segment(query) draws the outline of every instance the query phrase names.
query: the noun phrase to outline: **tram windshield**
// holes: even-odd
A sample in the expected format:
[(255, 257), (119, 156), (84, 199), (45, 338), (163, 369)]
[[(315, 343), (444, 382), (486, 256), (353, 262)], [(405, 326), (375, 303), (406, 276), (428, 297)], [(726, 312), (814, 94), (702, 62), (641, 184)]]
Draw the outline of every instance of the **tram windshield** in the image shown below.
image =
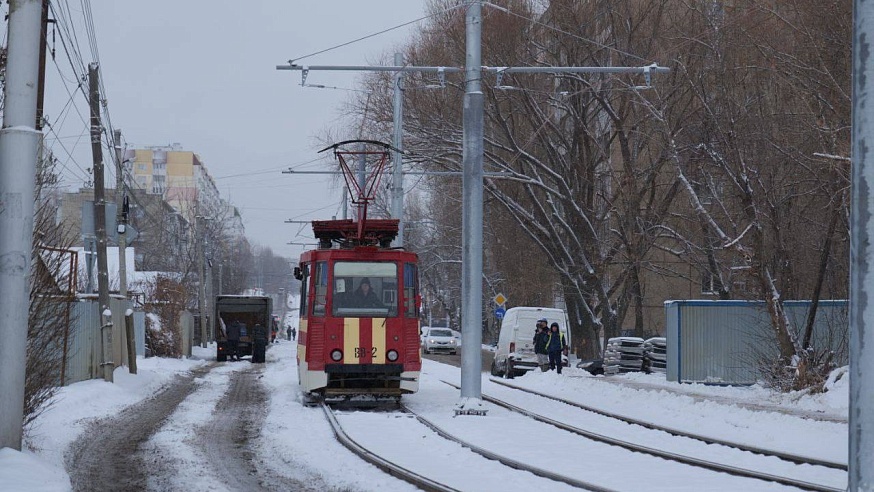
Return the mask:
[(334, 317), (397, 317), (398, 269), (396, 263), (382, 262), (361, 262), (339, 261), (334, 264), (332, 302), (332, 312)]

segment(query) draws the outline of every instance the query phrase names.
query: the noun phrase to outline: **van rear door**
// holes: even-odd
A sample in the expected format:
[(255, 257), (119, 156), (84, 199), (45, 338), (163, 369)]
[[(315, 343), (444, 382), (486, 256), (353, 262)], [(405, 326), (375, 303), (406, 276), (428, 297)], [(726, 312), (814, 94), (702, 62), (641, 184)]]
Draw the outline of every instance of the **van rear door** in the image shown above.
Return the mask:
[(534, 345), (533, 340), (538, 317), (532, 313), (524, 312), (517, 317), (516, 324), (516, 329), (514, 329), (516, 353), (520, 355), (535, 357)]

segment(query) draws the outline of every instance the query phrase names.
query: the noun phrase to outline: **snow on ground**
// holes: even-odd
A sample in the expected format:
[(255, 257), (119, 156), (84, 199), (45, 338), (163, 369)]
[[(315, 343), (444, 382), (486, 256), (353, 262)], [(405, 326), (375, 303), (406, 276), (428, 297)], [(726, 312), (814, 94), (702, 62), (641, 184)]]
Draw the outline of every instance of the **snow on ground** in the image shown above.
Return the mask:
[(0, 455), (0, 482), (11, 491), (50, 491), (71, 490), (70, 480), (64, 469), (64, 454), (68, 445), (76, 439), (91, 421), (117, 414), (124, 408), (150, 397), (179, 373), (204, 364), (208, 355), (215, 352), (197, 347), (192, 359), (137, 358), (138, 375), (129, 375), (127, 367), (117, 367), (113, 374), (114, 383), (97, 380), (84, 381), (59, 389), (47, 410), (43, 412), (26, 432), (24, 445), (25, 450), (22, 454), (5, 447)]
[[(203, 473), (212, 466), (193, 444), (202, 425), (209, 420), (214, 409), (225, 393), (230, 373), (244, 369), (250, 364), (237, 362), (215, 368), (202, 378), (197, 378), (194, 382), (199, 386), (197, 390), (183, 400), (167, 420), (159, 431), (154, 434), (144, 446), (145, 453), (152, 456), (160, 456), (162, 460), (171, 471), (175, 484), (185, 484), (184, 490), (191, 492), (206, 492), (227, 490), (215, 478)], [(150, 490), (178, 490), (171, 485), (152, 481), (149, 485)]]
[[(701, 430), (716, 437), (841, 461), (846, 461), (847, 424), (811, 420), (774, 412), (760, 412), (694, 397), (703, 394), (749, 402), (758, 402), (846, 417), (848, 392), (847, 375), (829, 383), (830, 392), (812, 396), (774, 394), (761, 387), (729, 388), (667, 383), (662, 375), (634, 374), (614, 377), (628, 382), (648, 385), (650, 389), (629, 388), (569, 367), (561, 376), (554, 373), (530, 373), (511, 382), (588, 405), (673, 427)], [(403, 398), (410, 407), (457, 436), (520, 460), (564, 474), (625, 490), (673, 490), (679, 475), (687, 491), (724, 489), (775, 490), (783, 487), (688, 468), (603, 445), (591, 443), (486, 403), (489, 413), (486, 417), (452, 417), (459, 393), (439, 380), (459, 383), (460, 369), (426, 359), (419, 393)], [(139, 359), (139, 375), (131, 376), (122, 367), (115, 371), (115, 385), (95, 379), (61, 389), (48, 410), (28, 429), (25, 452), (0, 449), (0, 481), (6, 491), (68, 491), (71, 485), (62, 465), (64, 452), (91, 420), (111, 415), (154, 394), (175, 375), (203, 364), (215, 350), (195, 348), (195, 357), (185, 360)], [(302, 406), (296, 373), (296, 343), (284, 341), (271, 347), (261, 379), (271, 397), (257, 452), (257, 462), (275, 474), (339, 489), (405, 491), (414, 489), (358, 459), (335, 441), (320, 409)], [(428, 473), (445, 469), (462, 489), (530, 489), (532, 476), (507, 470), (444, 441), (408, 417), (398, 422), (398, 431), (387, 435), (370, 432), (367, 424), (376, 417), (369, 412), (349, 412), (342, 415), (344, 425), (361, 424), (350, 433), (363, 443), (397, 453), (408, 467)], [(214, 369), (172, 415), (148, 445), (162, 448), (165, 456), (184, 462), (176, 479), (191, 490), (222, 489), (212, 478), (192, 470), (205, 470), (188, 437), (215, 406), (230, 372), (243, 369), (245, 364), (228, 364)], [(569, 407), (492, 384), (483, 373), (483, 392), (585, 428), (620, 437), (630, 429)], [(726, 451), (683, 440), (671, 440), (671, 450), (695, 452), (719, 460)], [(844, 488), (847, 475), (825, 471), (803, 477)], [(664, 434), (650, 431), (641, 435), (635, 432), (636, 440), (657, 446)], [(759, 461), (758, 457), (741, 456), (737, 460)], [(774, 473), (786, 464), (774, 464)]]
[(386, 474), (358, 458), (336, 441), (321, 408), (303, 406), (297, 380), (296, 353), (297, 343), (286, 343), (275, 345), (267, 352), (267, 362), (262, 382), (266, 385), (271, 398), (270, 407), (261, 435), (262, 440), (258, 452), (260, 458), (273, 472), (299, 480), (312, 479), (312, 473), (321, 481), (340, 490), (408, 491), (419, 490)]
[[(837, 414), (832, 402), (848, 398), (848, 385), (835, 385), (828, 393), (831, 399), (825, 399), (822, 395), (804, 396), (798, 405), (759, 386), (747, 387), (723, 387), (669, 383), (659, 374), (628, 374), (617, 377), (623, 380), (646, 381), (652, 389), (638, 389), (612, 384), (605, 377), (591, 376), (583, 370), (570, 368), (563, 371), (562, 378), (552, 373), (532, 372), (521, 378), (514, 379), (511, 384), (545, 393), (599, 409), (677, 429), (693, 429), (698, 433), (733, 442), (752, 444), (765, 448), (786, 451), (801, 455), (846, 463), (848, 450), (848, 433), (847, 424), (812, 420), (775, 412), (755, 411), (733, 404), (728, 405), (695, 398), (689, 394), (704, 394), (745, 403), (760, 403), (767, 401), (787, 409), (818, 409), (820, 413)], [(819, 407), (814, 407), (814, 402), (821, 402)], [(842, 417), (847, 417), (845, 406)]]

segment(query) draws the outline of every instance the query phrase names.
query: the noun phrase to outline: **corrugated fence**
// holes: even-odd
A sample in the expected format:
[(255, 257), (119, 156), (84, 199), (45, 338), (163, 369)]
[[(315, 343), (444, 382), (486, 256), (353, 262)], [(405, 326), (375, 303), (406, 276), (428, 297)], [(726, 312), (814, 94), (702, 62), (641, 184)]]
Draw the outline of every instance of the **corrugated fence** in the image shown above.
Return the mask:
[[(717, 384), (754, 384), (759, 378), (758, 368), (760, 361), (774, 360), (778, 354), (776, 340), (764, 301), (725, 301), (685, 300), (687, 301), (666, 301), (667, 379), (671, 381)], [(811, 346), (818, 349), (830, 348), (834, 353), (833, 363), (837, 366), (846, 365), (848, 361), (848, 302), (844, 300), (819, 301)], [(792, 325), (800, 337), (811, 305), (810, 301), (784, 301), (784, 307)]]
[[(82, 299), (70, 304), (70, 313), (69, 334), (67, 338), (64, 385), (91, 379), (103, 377), (100, 365), (103, 361), (101, 346), (101, 324), (97, 299)], [(130, 300), (112, 297), (110, 301), (113, 322), (112, 345), (112, 361), (118, 366), (127, 365), (127, 349), (124, 325), (124, 314), (130, 307)], [(134, 332), (137, 355), (145, 356), (145, 318), (143, 312), (134, 312)]]

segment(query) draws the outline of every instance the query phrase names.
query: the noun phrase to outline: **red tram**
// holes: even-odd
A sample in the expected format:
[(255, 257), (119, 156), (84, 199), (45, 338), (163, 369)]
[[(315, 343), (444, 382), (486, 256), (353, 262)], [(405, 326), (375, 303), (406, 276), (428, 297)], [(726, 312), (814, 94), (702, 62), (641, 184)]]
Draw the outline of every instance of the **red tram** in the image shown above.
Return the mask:
[[(348, 141), (329, 146), (339, 160), (350, 191), (355, 190), (352, 202), (358, 206), (358, 220), (313, 221), (313, 230), (320, 247), (302, 254), (294, 275), (302, 281), (298, 351), (298, 372), (301, 388), (306, 392), (318, 394), (326, 397), (364, 395), (399, 397), (403, 394), (417, 392), (421, 361), (419, 338), (419, 304), (417, 254), (388, 247), (398, 232), (398, 220), (366, 220), (367, 208), (391, 147), (381, 142), (365, 141)], [(362, 155), (377, 159), (369, 176), (361, 183), (355, 181), (345, 161), (345, 155)], [(342, 151), (340, 147), (351, 143), (362, 144), (381, 146), (379, 151)]]

